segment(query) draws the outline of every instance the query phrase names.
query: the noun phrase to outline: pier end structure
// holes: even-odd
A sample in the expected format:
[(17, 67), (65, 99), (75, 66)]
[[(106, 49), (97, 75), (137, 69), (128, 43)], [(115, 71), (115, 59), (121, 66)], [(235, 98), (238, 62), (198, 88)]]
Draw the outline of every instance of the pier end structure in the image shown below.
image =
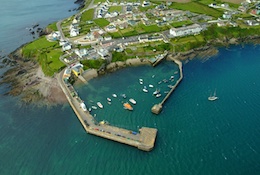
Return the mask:
[(138, 145), (138, 149), (145, 151), (150, 151), (152, 150), (154, 146), (157, 133), (157, 129), (153, 128), (141, 127), (143, 128), (139, 129), (140, 133), (140, 144)]
[(67, 99), (86, 132), (90, 134), (91, 134), (111, 140), (132, 146), (136, 147), (141, 150), (146, 151), (150, 151), (153, 149), (156, 137), (157, 131), (158, 130), (154, 128), (142, 127), (139, 131), (141, 132), (136, 132), (122, 128), (120, 128), (106, 124), (102, 124), (98, 123), (92, 115), (87, 110), (83, 110), (80, 106), (82, 102), (82, 100), (77, 96), (71, 95), (76, 93), (74, 89), (70, 84), (66, 84), (63, 80), (62, 73), (61, 73), (59, 78), (58, 79), (59, 84), (65, 95)]
[(155, 104), (151, 109), (152, 113), (157, 114), (157, 115), (161, 112), (163, 105), (165, 102), (170, 96), (175, 89), (179, 84), (183, 78), (182, 66), (182, 62), (181, 61), (171, 57), (169, 58), (174, 61), (178, 66), (179, 68), (180, 76), (178, 80), (177, 81), (174, 86), (171, 87), (171, 89), (165, 97), (159, 104)]

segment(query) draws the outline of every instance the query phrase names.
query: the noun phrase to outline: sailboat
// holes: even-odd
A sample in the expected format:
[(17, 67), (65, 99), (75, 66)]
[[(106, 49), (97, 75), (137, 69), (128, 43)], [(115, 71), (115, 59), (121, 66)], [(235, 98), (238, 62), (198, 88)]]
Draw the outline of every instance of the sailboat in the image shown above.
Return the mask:
[(216, 92), (215, 90), (213, 97), (211, 94), (208, 98), (209, 101), (214, 101), (218, 99), (217, 95), (216, 97)]

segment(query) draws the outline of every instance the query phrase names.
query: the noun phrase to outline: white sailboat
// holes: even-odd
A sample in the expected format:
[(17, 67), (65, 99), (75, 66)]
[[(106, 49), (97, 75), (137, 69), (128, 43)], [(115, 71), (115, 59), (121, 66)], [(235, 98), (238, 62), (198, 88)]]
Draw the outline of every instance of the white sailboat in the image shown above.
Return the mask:
[(214, 101), (218, 99), (217, 95), (216, 97), (216, 92), (215, 90), (214, 94), (209, 96), (208, 99), (210, 101)]

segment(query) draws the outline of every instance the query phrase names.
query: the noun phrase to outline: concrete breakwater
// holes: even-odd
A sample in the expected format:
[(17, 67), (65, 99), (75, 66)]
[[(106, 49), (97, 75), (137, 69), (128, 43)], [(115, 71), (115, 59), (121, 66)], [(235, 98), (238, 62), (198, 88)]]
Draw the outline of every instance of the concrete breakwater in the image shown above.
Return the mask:
[(179, 68), (180, 77), (179, 78), (175, 84), (175, 85), (171, 87), (171, 89), (161, 102), (159, 104), (155, 104), (151, 109), (151, 111), (155, 114), (159, 114), (161, 112), (163, 105), (170, 96), (175, 89), (179, 84), (183, 78), (182, 66), (182, 62), (179, 60), (171, 56), (168, 57), (177, 64)]
[(157, 133), (157, 129), (155, 128), (142, 127), (138, 132), (112, 126), (104, 122), (97, 122), (94, 117), (90, 114), (88, 110), (83, 108), (82, 105), (83, 101), (78, 96), (72, 85), (64, 81), (63, 76), (64, 70), (58, 76), (58, 82), (67, 99), (78, 118), (86, 132), (94, 135), (122, 143), (132, 146), (136, 147), (141, 150), (146, 151), (150, 151), (153, 149)]

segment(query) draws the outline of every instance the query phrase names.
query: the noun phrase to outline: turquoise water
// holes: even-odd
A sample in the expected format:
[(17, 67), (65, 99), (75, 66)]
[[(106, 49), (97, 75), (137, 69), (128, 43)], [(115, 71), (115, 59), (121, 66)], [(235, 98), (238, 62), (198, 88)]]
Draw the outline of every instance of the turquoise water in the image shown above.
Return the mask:
[[(105, 109), (92, 111), (96, 116), (97, 120), (107, 120), (113, 125), (137, 131), (141, 126), (156, 127), (158, 131), (155, 148), (150, 152), (144, 152), (132, 147), (87, 134), (68, 104), (58, 106), (50, 108), (38, 108), (33, 105), (21, 105), (18, 98), (2, 95), (10, 88), (7, 84), (0, 86), (0, 175), (25, 174), (31, 175), (38, 174), (112, 174), (173, 174), (177, 175), (196, 174), (214, 174), (218, 175), (227, 174), (259, 174), (260, 170), (260, 117), (260, 89), (260, 61), (259, 56), (260, 46), (247, 45), (230, 47), (229, 49), (221, 48), (218, 55), (205, 62), (194, 60), (183, 65), (184, 79), (164, 105), (162, 113), (158, 116), (151, 113), (150, 108), (161, 100), (150, 95), (157, 86), (163, 92), (168, 90), (167, 83), (157, 83), (164, 79), (168, 79), (177, 70), (177, 66), (171, 62), (164, 62), (155, 68), (147, 66), (135, 67), (122, 69), (113, 73), (91, 80), (88, 85), (75, 87), (88, 106), (94, 105), (98, 101), (103, 103)], [(3, 18), (1, 36), (1, 49), (7, 52), (13, 50), (21, 44), (32, 39), (31, 36), (27, 36), (25, 28), (36, 22), (46, 24), (70, 15), (67, 11), (75, 6), (69, 0), (41, 1), (29, 1), (13, 0), (2, 2), (0, 13)], [(123, 98), (119, 97), (121, 93), (125, 93), (128, 98), (133, 97), (137, 102), (132, 112), (124, 110), (122, 106)], [(207, 97), (215, 91), (219, 99), (213, 102), (208, 101)], [(142, 91), (142, 87), (139, 83), (140, 77), (149, 90), (147, 94)], [(14, 11), (10, 10), (15, 1), (20, 3)], [(108, 105), (106, 101), (107, 96), (112, 98), (112, 104)], [(112, 93), (117, 93), (117, 98), (111, 97)], [(153, 84), (154, 88), (149, 89), (148, 84)], [(17, 21), (15, 23), (7, 22), (11, 20)], [(6, 70), (0, 69), (1, 74)], [(175, 81), (179, 75), (175, 75)]]
[[(227, 49), (221, 48), (219, 54), (206, 62), (195, 60), (184, 64), (184, 78), (180, 85), (165, 104), (161, 115), (153, 115), (150, 110), (154, 103), (158, 103), (159, 99), (153, 97), (149, 88), (149, 93), (144, 93), (138, 79), (143, 78), (144, 85), (152, 84), (156, 87), (159, 87), (158, 81), (169, 77), (177, 70), (177, 66), (171, 62), (164, 62), (155, 68), (148, 66), (135, 67), (122, 69), (110, 74), (91, 80), (88, 85), (75, 87), (88, 106), (92, 105), (99, 101), (103, 103), (104, 109), (93, 110), (92, 113), (96, 115), (97, 120), (107, 120), (113, 125), (137, 131), (141, 126), (156, 127), (158, 131), (155, 147), (152, 152), (144, 152), (129, 146), (87, 134), (85, 132), (69, 105), (57, 106), (50, 109), (42, 108), (37, 108), (32, 105), (26, 106), (17, 104), (17, 99), (6, 96), (1, 96), (0, 104), (0, 153), (1, 157), (0, 174), (181, 174), (258, 174), (260, 170), (260, 131), (259, 104), (260, 95), (259, 91), (260, 81), (257, 75), (260, 73), (259, 46), (248, 45), (243, 48), (237, 46)], [(134, 98), (137, 102), (132, 112), (123, 109), (121, 93), (125, 93), (129, 97)], [(207, 97), (216, 90), (219, 100), (212, 102), (208, 101)], [(162, 83), (159, 88), (167, 91), (167, 85)], [(106, 97), (112, 98), (112, 104), (106, 104)], [(117, 93), (118, 98), (113, 98), (111, 93)], [(2, 93), (7, 87), (1, 86)]]

